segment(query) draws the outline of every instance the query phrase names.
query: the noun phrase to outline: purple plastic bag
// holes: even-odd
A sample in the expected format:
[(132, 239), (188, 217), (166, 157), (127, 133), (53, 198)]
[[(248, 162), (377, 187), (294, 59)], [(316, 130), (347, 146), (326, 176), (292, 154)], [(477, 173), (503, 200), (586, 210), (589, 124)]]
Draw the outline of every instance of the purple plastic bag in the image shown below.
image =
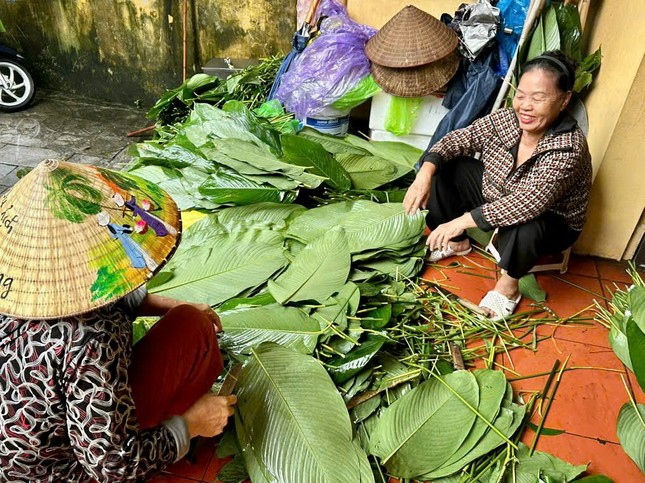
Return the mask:
[(321, 35), (312, 43), (305, 50), (293, 63), (287, 73), (284, 74), (276, 96), (284, 105), (287, 110), (294, 112), (299, 119), (314, 117), (324, 111), (331, 111), (328, 107), (347, 93), (361, 80), (370, 73), (370, 63), (365, 54), (365, 44), (377, 32), (373, 28), (359, 24), (350, 19), (345, 8), (334, 0), (322, 0), (317, 14), (325, 18), (321, 26)]

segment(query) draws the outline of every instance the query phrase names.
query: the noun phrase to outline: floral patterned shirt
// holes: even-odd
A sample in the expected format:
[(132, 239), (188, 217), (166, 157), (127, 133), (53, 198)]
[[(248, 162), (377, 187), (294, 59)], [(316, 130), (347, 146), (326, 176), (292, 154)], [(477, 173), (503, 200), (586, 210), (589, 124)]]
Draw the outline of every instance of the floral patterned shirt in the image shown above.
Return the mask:
[(102, 482), (140, 481), (161, 470), (179, 456), (178, 441), (171, 425), (165, 424), (140, 432), (135, 416), (135, 408), (127, 379), (132, 351), (132, 324), (134, 313), (123, 302), (85, 315), (61, 320), (20, 320), (0, 315), (0, 481), (13, 483), (28, 482), (82, 482), (95, 480)]
[(592, 181), (592, 171), (591, 158), (585, 137), (573, 118), (564, 113), (540, 140), (533, 155), (519, 167), (515, 168), (517, 149), (520, 141), (521, 131), (515, 112), (511, 108), (499, 110), (476, 121), (468, 127), (450, 132), (422, 156), (422, 162), (431, 162), (440, 168), (443, 163), (459, 156), (480, 153), (484, 168), (482, 187), (486, 203), (470, 212), (478, 227), (487, 230), (497, 227), (510, 226), (525, 223), (548, 211), (561, 215), (573, 230), (580, 231), (584, 225)]

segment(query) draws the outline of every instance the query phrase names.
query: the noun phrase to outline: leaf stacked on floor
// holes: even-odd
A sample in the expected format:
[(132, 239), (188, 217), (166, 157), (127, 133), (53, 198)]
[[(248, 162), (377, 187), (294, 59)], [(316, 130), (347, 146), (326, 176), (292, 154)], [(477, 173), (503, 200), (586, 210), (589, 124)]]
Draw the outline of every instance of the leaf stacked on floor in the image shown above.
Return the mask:
[(354, 440), (350, 419), (344, 404), (334, 385), (320, 364), (313, 358), (271, 343), (264, 343), (252, 351), (252, 357), (243, 369), (238, 382), (238, 402), (236, 414), (236, 427), (244, 458), (252, 481), (303, 483), (365, 483), (374, 481), (366, 454)]
[(205, 218), (188, 229), (177, 252), (165, 268), (149, 284), (150, 292), (186, 300), (216, 305), (265, 284), (269, 278), (288, 264), (283, 247), (285, 239), (283, 233), (290, 218), (304, 211), (303, 207), (296, 205), (284, 206), (266, 203), (247, 207), (236, 207)]
[(308, 243), (318, 238), (336, 226), (342, 227), (345, 232), (352, 257), (352, 272), (350, 277), (354, 282), (368, 279), (376, 273), (383, 273), (395, 276), (409, 277), (417, 273), (422, 266), (425, 247), (419, 240), (425, 228), (425, 221), (422, 213), (410, 216), (406, 215), (403, 206), (397, 203), (381, 204), (360, 200), (333, 204), (309, 210), (291, 223), (286, 235), (304, 243)]
[(469, 463), (504, 443), (517, 429), (524, 416), (524, 408), (512, 403), (503, 373), (486, 370), (473, 373), (461, 371), (430, 379), (415, 388), (396, 401), (382, 413), (370, 435), (372, 453), (379, 457), (391, 474), (404, 478), (435, 479), (448, 476), (459, 471)]

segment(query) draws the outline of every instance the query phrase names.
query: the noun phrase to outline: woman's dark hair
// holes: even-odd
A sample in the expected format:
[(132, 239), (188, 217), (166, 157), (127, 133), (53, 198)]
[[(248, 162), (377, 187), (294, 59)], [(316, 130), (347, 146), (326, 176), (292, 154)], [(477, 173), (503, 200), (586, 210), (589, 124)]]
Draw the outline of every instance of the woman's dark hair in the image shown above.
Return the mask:
[(525, 63), (522, 67), (522, 75), (532, 70), (539, 69), (547, 71), (555, 75), (557, 87), (564, 92), (572, 90), (575, 82), (575, 75), (577, 66), (577, 62), (570, 58), (559, 50), (554, 50), (545, 52)]

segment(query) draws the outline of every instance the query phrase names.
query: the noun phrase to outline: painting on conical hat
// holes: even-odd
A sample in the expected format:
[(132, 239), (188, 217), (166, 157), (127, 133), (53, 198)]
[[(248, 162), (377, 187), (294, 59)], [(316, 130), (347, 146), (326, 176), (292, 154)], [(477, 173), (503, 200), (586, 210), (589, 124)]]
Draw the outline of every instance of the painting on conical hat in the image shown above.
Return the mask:
[(154, 183), (129, 174), (93, 166), (48, 160), (40, 164), (0, 198), (0, 314), (26, 319), (52, 319), (78, 315), (117, 301), (148, 281), (168, 260), (178, 245), (181, 234), (180, 211), (172, 198)]

